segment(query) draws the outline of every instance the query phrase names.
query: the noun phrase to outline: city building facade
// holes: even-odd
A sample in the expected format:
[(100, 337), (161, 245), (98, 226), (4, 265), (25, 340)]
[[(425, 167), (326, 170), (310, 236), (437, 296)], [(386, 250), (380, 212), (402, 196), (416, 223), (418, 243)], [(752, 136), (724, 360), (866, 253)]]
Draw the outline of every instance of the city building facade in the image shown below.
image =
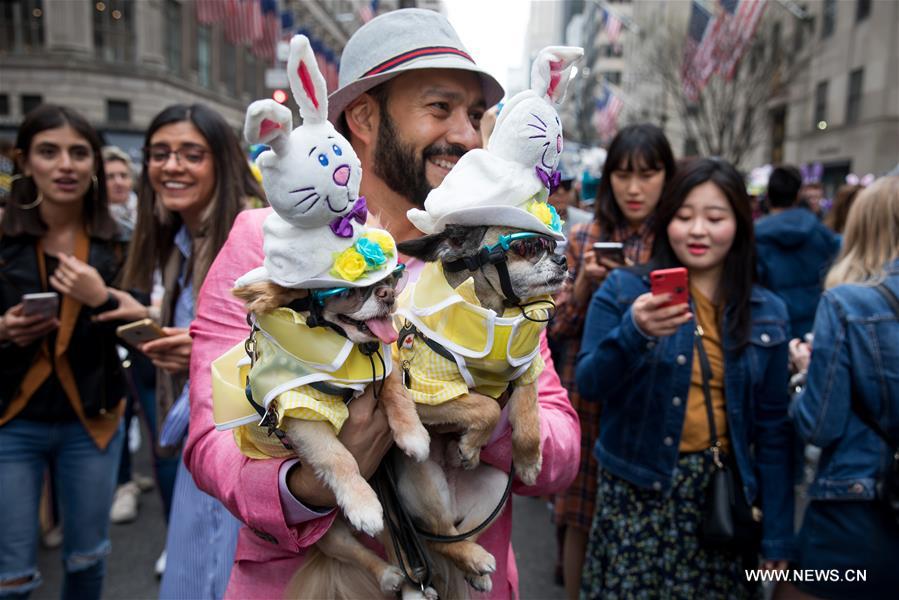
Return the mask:
[[(197, 0), (4, 0), (0, 5), (0, 137), (12, 138), (25, 113), (43, 102), (64, 104), (82, 113), (102, 132), (107, 143), (123, 147), (138, 160), (144, 132), (153, 117), (166, 106), (175, 103), (204, 103), (218, 111), (237, 131), (241, 130), (247, 104), (256, 99), (271, 96), (277, 86), (267, 85), (266, 71), (283, 71), (285, 52), (270, 61), (258, 57), (250, 44), (229, 42), (224, 21), (205, 25), (198, 20)], [(284, 37), (298, 29), (309, 33), (338, 58), (352, 32), (373, 15), (416, 2), (392, 0), (279, 0), (276, 4), (279, 14), (288, 13)], [(288, 93), (285, 101), (296, 110)]]

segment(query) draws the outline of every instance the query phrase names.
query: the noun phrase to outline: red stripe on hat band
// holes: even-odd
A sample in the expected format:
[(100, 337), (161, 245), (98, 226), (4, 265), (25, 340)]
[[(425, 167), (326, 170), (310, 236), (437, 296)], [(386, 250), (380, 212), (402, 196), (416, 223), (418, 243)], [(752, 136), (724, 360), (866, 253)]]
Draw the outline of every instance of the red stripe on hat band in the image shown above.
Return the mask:
[(363, 74), (363, 77), (379, 74), (389, 70), (411, 60), (424, 56), (430, 56), (442, 54), (450, 54), (459, 56), (474, 64), (475, 61), (466, 53), (456, 48), (450, 47), (425, 47), (406, 52), (381, 63), (370, 70)]

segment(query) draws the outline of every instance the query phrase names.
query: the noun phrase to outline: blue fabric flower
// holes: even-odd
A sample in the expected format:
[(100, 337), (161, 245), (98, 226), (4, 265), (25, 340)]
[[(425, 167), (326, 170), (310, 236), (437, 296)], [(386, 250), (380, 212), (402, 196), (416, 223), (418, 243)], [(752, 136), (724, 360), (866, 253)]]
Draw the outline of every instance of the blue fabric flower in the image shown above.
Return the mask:
[(552, 219), (549, 226), (552, 230), (556, 232), (560, 232), (562, 227), (562, 221), (559, 215), (556, 210), (553, 206), (548, 204), (549, 209), (552, 216)]
[(380, 266), (386, 262), (386, 257), (380, 245), (376, 242), (361, 236), (356, 242), (355, 246), (358, 252), (362, 255), (365, 260), (367, 265), (372, 268)]

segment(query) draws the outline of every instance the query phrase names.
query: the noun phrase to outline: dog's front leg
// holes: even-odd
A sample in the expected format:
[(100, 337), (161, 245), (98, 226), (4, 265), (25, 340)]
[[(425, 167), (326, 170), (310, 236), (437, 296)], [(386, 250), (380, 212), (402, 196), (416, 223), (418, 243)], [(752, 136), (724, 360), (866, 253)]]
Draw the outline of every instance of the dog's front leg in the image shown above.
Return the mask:
[(343, 519), (338, 517), (333, 523), (326, 534), (317, 542), (317, 547), (325, 554), (346, 564), (361, 566), (377, 581), (382, 592), (389, 595), (399, 592), (405, 579), (403, 572), (397, 567), (389, 564), (374, 552), (361, 543), (353, 534)]
[(462, 427), (462, 433), (458, 442), (458, 453), (462, 468), (473, 469), (479, 464), (480, 450), (489, 440), (500, 419), (501, 410), (495, 399), (471, 391), (470, 393), (438, 405), (418, 404), (418, 413), (424, 425), (457, 425)]
[(383, 511), (375, 492), (362, 476), (355, 458), (338, 439), (331, 425), (327, 422), (284, 418), (283, 427), (300, 459), (303, 463), (312, 467), (316, 475), (334, 494), (338, 505), (343, 511), (347, 519), (354, 527), (373, 536), (383, 529)]
[[(455, 524), (457, 517), (453, 505), (452, 492), (442, 466), (433, 460), (416, 463), (397, 453), (394, 458), (397, 469), (397, 491), (415, 521), (426, 531), (443, 536), (456, 536), (460, 533)], [(492, 585), (491, 575), (496, 571), (496, 561), (492, 554), (470, 539), (449, 543), (427, 542), (431, 547), (454, 563), (464, 574), (467, 581), (479, 591), (489, 592)], [(443, 449), (435, 449), (438, 454)]]
[(537, 387), (535, 383), (524, 386), (517, 386), (513, 389), (509, 402), (509, 419), (512, 430), (512, 458), (519, 479), (527, 485), (533, 485), (536, 481), (542, 467), (542, 442), (540, 429)]
[(430, 438), (418, 415), (415, 403), (409, 395), (403, 383), (399, 371), (394, 369), (384, 382), (384, 388), (380, 394), (379, 401), (384, 410), (396, 443), (405, 453), (419, 462), (426, 460), (430, 450)]

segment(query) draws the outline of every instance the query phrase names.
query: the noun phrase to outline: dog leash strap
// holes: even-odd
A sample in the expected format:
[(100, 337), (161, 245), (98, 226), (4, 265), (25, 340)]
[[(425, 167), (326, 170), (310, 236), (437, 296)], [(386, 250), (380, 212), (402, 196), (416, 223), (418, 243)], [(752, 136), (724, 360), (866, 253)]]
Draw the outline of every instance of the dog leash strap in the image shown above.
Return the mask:
[(453, 536), (445, 536), (426, 532), (416, 526), (415, 530), (426, 540), (442, 543), (451, 543), (465, 540), (479, 533), (491, 524), (505, 505), (510, 496), (511, 492), (512, 483), (514, 476), (514, 466), (511, 467), (505, 490), (501, 499), (489, 516), (478, 526), (467, 532)]
[(389, 457), (381, 466), (373, 481), (379, 498), (384, 508), (385, 519), (397, 559), (408, 581), (420, 587), (422, 591), (431, 586), (434, 571), (429, 552), (420, 538), (410, 516), (399, 500), (392, 464)]
[(440, 356), (454, 363), (456, 362), (451, 352), (441, 344), (427, 337), (413, 324), (407, 320), (399, 332), (399, 339), (402, 341), (408, 335), (413, 335), (424, 341), (428, 347)]

